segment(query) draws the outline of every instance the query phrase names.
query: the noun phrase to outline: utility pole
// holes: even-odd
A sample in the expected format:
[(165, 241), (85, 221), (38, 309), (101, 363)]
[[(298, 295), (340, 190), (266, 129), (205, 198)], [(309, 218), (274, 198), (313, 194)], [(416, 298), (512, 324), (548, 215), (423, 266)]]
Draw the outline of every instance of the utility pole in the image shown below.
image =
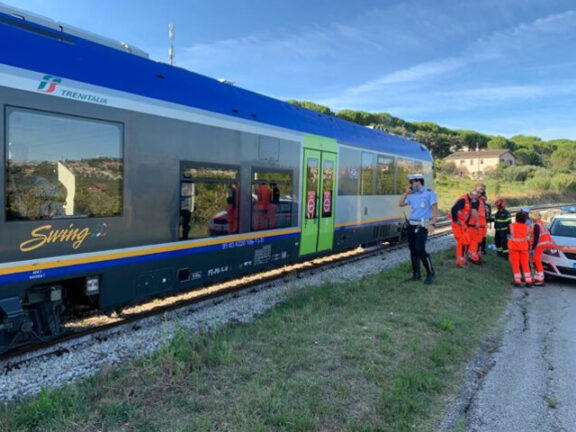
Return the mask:
[(169, 61), (170, 65), (174, 65), (174, 50), (173, 46), (174, 34), (174, 26), (173, 24), (169, 24), (169, 37), (170, 41), (169, 56)]

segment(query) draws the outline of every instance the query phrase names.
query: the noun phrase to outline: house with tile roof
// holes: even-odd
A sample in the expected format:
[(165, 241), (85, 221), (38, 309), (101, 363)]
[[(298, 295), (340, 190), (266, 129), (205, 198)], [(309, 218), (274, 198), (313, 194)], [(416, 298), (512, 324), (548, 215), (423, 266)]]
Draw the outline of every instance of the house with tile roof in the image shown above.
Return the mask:
[(496, 169), (500, 163), (505, 163), (509, 165), (516, 165), (517, 159), (515, 155), (508, 149), (493, 149), (489, 150), (484, 150), (461, 152), (456, 152), (444, 158), (444, 162), (450, 162), (454, 163), (460, 176), (464, 177), (481, 178), (487, 170)]

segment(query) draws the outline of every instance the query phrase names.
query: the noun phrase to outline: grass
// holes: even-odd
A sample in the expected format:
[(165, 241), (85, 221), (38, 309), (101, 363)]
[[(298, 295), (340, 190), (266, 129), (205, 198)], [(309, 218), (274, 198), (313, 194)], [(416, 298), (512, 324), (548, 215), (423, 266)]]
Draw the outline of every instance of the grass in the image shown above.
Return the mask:
[(157, 353), (150, 357), (118, 369), (107, 369), (94, 377), (61, 390), (45, 390), (33, 399), (0, 408), (0, 430), (15, 431), (289, 431), (430, 431), (441, 417), (448, 399), (452, 396), (463, 376), (463, 367), (503, 309), (509, 289), (509, 270), (506, 262), (490, 255), (485, 266), (463, 270), (455, 268), (451, 251), (434, 255), (438, 282), (429, 288), (420, 282), (403, 283), (409, 270), (408, 265), (352, 283), (330, 283), (297, 293), (253, 323), (231, 325), (209, 334), (191, 335), (183, 329)]

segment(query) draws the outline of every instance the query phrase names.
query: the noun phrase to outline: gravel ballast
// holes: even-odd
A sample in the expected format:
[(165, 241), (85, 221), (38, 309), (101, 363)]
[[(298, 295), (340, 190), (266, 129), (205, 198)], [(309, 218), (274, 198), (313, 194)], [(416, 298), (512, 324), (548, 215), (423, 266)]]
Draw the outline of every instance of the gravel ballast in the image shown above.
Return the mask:
[[(287, 294), (295, 290), (328, 282), (340, 282), (357, 279), (392, 268), (409, 260), (409, 250), (405, 247), (400, 249), (395, 248), (378, 255), (321, 271), (315, 270), (301, 273), (299, 278), (282, 279), (272, 284), (267, 282), (264, 289), (255, 289), (241, 295), (231, 294), (217, 300), (209, 300), (165, 314), (144, 319), (137, 324), (131, 323), (94, 335), (60, 344), (57, 355), (52, 348), (44, 353), (35, 353), (23, 359), (0, 362), (3, 373), (0, 377), (0, 401), (4, 402), (34, 396), (43, 388), (58, 388), (79, 379), (94, 375), (104, 367), (121, 365), (152, 353), (172, 338), (176, 331), (183, 329), (193, 332), (202, 332), (233, 322), (249, 322), (283, 300)], [(440, 236), (429, 240), (428, 251), (434, 252), (454, 247), (453, 236)]]

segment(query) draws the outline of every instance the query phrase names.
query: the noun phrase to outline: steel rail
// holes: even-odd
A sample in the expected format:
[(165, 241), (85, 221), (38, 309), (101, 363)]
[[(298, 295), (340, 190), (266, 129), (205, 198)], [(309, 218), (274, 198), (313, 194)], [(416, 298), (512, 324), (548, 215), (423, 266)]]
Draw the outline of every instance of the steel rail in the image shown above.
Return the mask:
[[(179, 294), (167, 297), (161, 301), (168, 304), (154, 306), (159, 300), (153, 300), (149, 302), (132, 307), (128, 307), (116, 318), (101, 318), (107, 323), (85, 327), (78, 323), (75, 330), (50, 340), (31, 345), (26, 345), (4, 353), (0, 354), (0, 361), (4, 364), (2, 373), (7, 373), (34, 358), (32, 354), (37, 353), (41, 356), (60, 355), (65, 354), (69, 349), (61, 345), (77, 339), (81, 341), (90, 336), (97, 340), (99, 334), (104, 334), (113, 328), (131, 325), (137, 330), (138, 322), (151, 317), (192, 307), (201, 303), (211, 302), (218, 305), (227, 295), (239, 296), (244, 294), (263, 290), (272, 283), (282, 280), (287, 282), (290, 277), (301, 278), (316, 271), (343, 266), (381, 254), (394, 252), (399, 249), (405, 248), (405, 241), (397, 244), (383, 244), (324, 255), (305, 261), (287, 265), (280, 268), (257, 273), (240, 279), (235, 279)], [(451, 234), (450, 226), (451, 222), (448, 217), (438, 218), (436, 233), (429, 238), (437, 238)], [(532, 210), (554, 209), (573, 204), (531, 206)], [(137, 310), (148, 306), (152, 307), (144, 311)]]

